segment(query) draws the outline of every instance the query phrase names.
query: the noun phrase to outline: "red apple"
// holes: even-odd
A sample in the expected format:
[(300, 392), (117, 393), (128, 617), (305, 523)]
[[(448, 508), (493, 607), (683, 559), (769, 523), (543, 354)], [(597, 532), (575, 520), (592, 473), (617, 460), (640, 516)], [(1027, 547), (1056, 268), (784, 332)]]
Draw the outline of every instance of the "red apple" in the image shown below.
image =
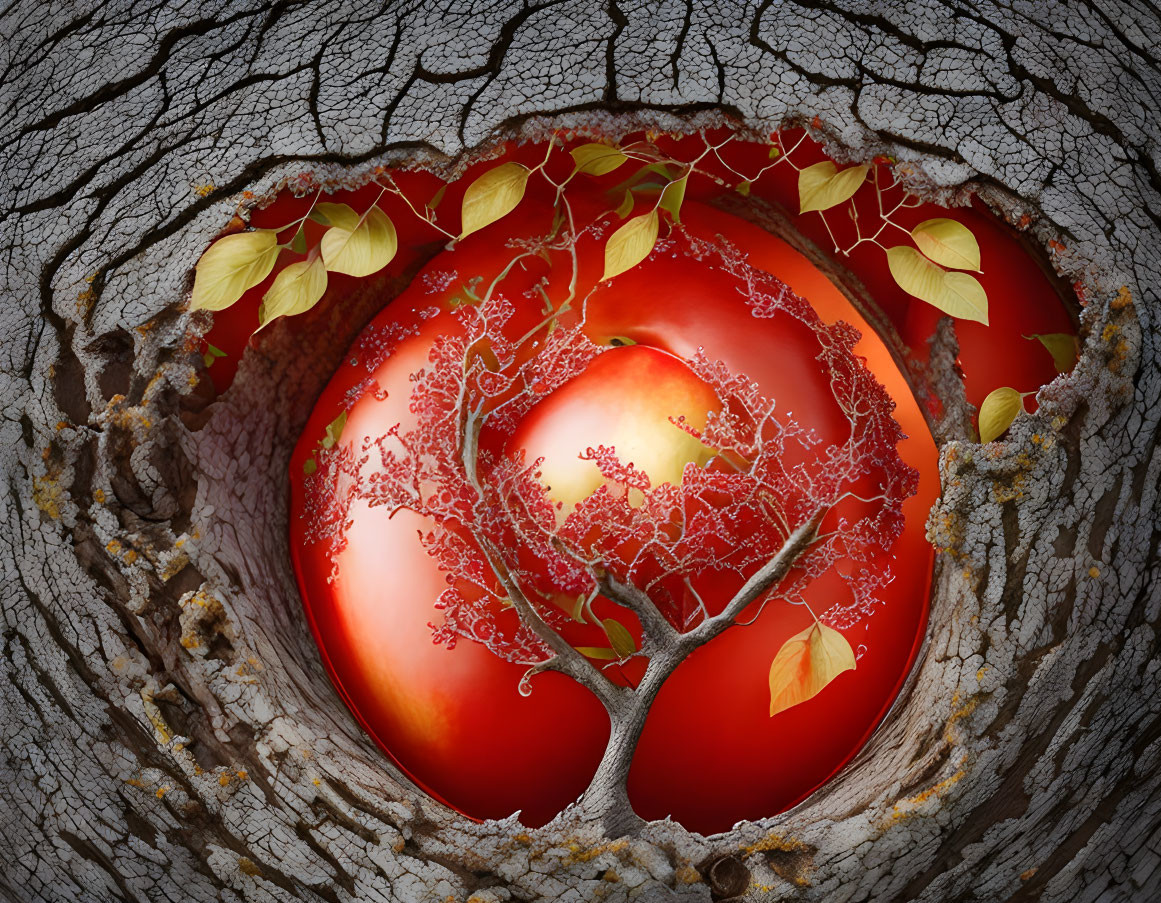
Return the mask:
[(581, 459), (587, 449), (600, 445), (615, 448), (621, 460), (648, 474), (652, 484), (679, 483), (686, 463), (705, 464), (713, 454), (701, 443), (672, 422), (671, 418), (683, 418), (697, 429), (705, 428), (707, 412), (720, 409), (720, 403), (712, 389), (695, 375), (681, 359), (670, 353), (644, 344), (613, 348), (595, 359), (584, 372), (544, 399), (527, 415), (512, 438), (510, 447), (523, 450), (528, 461), (543, 458), (540, 474), (551, 498), (563, 505), (565, 515), (606, 481), (593, 461)]
[[(414, 324), (420, 332), (370, 371), (359, 353), (340, 369), (319, 401), (292, 461), (292, 547), (307, 609), (335, 682), (370, 733), (415, 780), (439, 798), (475, 817), (499, 817), (519, 809), (528, 824), (541, 824), (578, 796), (591, 777), (607, 737), (607, 717), (587, 691), (555, 673), (535, 677), (528, 698), (516, 692), (524, 670), (465, 640), (451, 650), (432, 644), (429, 623), (439, 617), (432, 605), (446, 581), (420, 547), (417, 532), (430, 527), (414, 516), (355, 504), (333, 582), (326, 550), (305, 540), (302, 467), (353, 387), (373, 377), (351, 410), (340, 442), (353, 450), (408, 418), (409, 376), (422, 366), (434, 335), (459, 328), (447, 312), (421, 323), (413, 312), (450, 298), (469, 274), (489, 278), (506, 259), (502, 237), (484, 234), (433, 260), (426, 273), (456, 272), (462, 277), (434, 298), (417, 282), (372, 322), (371, 331), (396, 323)], [(922, 523), (936, 491), (933, 445), (901, 376), (878, 340), (865, 329), (863, 344), (916, 435), (901, 444), (901, 454), (926, 474), (918, 497), (907, 502), (908, 529), (881, 563), (896, 573), (880, 611), (846, 630), (853, 647), (864, 647), (857, 672), (843, 675), (815, 699), (770, 719), (765, 674), (780, 645), (810, 618), (802, 608), (772, 604), (753, 626), (729, 631), (680, 667), (655, 704), (630, 775), (630, 795), (642, 816), (674, 815), (697, 831), (721, 830), (738, 819), (773, 814), (811, 791), (853, 755), (885, 711), (908, 668), (923, 627), (931, 554)], [(719, 402), (682, 360), (699, 349), (757, 380), (765, 393), (827, 439), (843, 429), (812, 332), (790, 318), (755, 319), (732, 277), (687, 256), (659, 255), (600, 288), (589, 298), (584, 328), (598, 343), (622, 336), (638, 343), (610, 350), (532, 409), (509, 442), (544, 460), (542, 472), (555, 498), (569, 505), (599, 485), (601, 475), (577, 453), (604, 443), (646, 471), (655, 483), (678, 480), (686, 461), (704, 462), (704, 449), (669, 421), (682, 415), (697, 425)], [(844, 299), (811, 265), (780, 241), (726, 214), (690, 204), (687, 229), (703, 238), (723, 234), (793, 287), (819, 296), (828, 313), (858, 319)], [(598, 628), (576, 626), (566, 637), (576, 645), (605, 645)], [(508, 329), (518, 335), (541, 317), (538, 304), (526, 304)], [(504, 284), (513, 299), (545, 273), (534, 268)], [(821, 580), (813, 601), (825, 611), (842, 587)], [(581, 291), (599, 276), (599, 259), (582, 262)], [(601, 600), (598, 615), (622, 611)]]

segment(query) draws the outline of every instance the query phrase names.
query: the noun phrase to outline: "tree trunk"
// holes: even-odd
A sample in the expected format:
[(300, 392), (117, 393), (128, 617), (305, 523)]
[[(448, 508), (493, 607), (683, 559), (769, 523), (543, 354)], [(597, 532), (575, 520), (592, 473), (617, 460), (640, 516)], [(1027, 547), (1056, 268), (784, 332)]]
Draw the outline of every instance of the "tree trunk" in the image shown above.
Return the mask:
[[(726, 4), (711, 2), (369, 4), (309, 2), (156, 4), (17, 0), (4, 9), (3, 233), (0, 614), (0, 898), (59, 903), (126, 901), (701, 900), (741, 893), (747, 899), (1129, 901), (1161, 898), (1161, 676), (1155, 661), (1161, 617), (1158, 511), (1161, 399), (1161, 71), (1155, 49), (1161, 23), (1155, 6), (1139, 2)], [(208, 407), (190, 383), (196, 364), (181, 346), (191, 318), (181, 312), (196, 257), (233, 214), (244, 190), (263, 198), (302, 175), (336, 186), (370, 164), (419, 163), (452, 175), (461, 152), (564, 125), (615, 135), (640, 127), (693, 128), (728, 118), (764, 134), (787, 121), (813, 122), (840, 155), (896, 154), (927, 193), (949, 201), (975, 194), (1017, 222), (1026, 212), (1035, 243), (1059, 242), (1050, 263), (1085, 292), (1083, 356), (1075, 371), (1040, 391), (1038, 415), (1020, 420), (1001, 456), (950, 437), (942, 461), (944, 494), (929, 523), (939, 555), (927, 649), (893, 712), (855, 762), (796, 810), (705, 839), (664, 821), (612, 843), (592, 824), (526, 830), (514, 820), (474, 824), (428, 799), (384, 760), (331, 689), (302, 616), (286, 548), (285, 467), (309, 399), (325, 381), (348, 338), (395, 285), (368, 286), (325, 340), (301, 349), (279, 328), (244, 359), (236, 387)]]

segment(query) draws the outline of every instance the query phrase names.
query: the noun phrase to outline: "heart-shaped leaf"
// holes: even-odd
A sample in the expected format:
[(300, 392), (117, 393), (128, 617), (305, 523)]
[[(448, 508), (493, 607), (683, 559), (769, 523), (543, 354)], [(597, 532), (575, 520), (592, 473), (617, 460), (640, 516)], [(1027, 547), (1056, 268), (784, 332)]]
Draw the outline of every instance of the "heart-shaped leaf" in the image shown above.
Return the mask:
[(826, 210), (850, 199), (864, 183), (870, 166), (858, 165), (839, 171), (832, 161), (824, 161), (802, 169), (799, 173), (798, 185), (801, 213)]
[(398, 245), (396, 231), (392, 222), (378, 206), (374, 206), (351, 228), (334, 224), (323, 236), (320, 243), (321, 255), (327, 270), (357, 277), (367, 276), (381, 269), (388, 264), (395, 255)]
[(1007, 387), (1001, 387), (988, 394), (982, 403), (979, 412), (979, 430), (981, 442), (986, 443), (993, 441), (1003, 434), (1011, 425), (1020, 412), (1024, 412), (1024, 404), (1022, 395), (1014, 389)]
[(898, 285), (906, 292), (934, 306), (952, 317), (988, 324), (988, 301), (986, 293), (979, 281), (967, 273), (947, 271), (928, 260), (913, 247), (897, 246), (887, 251), (890, 272)]
[(816, 622), (809, 627), (787, 640), (774, 658), (769, 671), (770, 703), (770, 716), (774, 715), (815, 696), (842, 672), (856, 669), (855, 656), (848, 641), (836, 630), (820, 622)]
[(954, 269), (979, 271), (981, 262), (979, 245), (973, 233), (966, 227), (957, 221), (946, 218), (937, 218), (924, 221), (911, 230), (912, 237), (920, 251), (928, 258), (938, 264)]
[(276, 231), (271, 230), (259, 230), (228, 235), (213, 243), (197, 262), (190, 310), (221, 310), (235, 303), (245, 291), (263, 281), (272, 269), (279, 253)]

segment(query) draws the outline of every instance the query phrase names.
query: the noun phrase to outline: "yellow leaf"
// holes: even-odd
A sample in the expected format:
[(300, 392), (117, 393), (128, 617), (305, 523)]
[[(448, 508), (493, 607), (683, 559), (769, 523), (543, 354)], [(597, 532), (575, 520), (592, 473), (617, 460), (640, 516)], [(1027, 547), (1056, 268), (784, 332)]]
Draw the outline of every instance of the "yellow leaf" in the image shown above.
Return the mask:
[(332, 447), (339, 441), (346, 422), (347, 412), (343, 411), (335, 420), (328, 424), (325, 431), (326, 435), (321, 442), (322, 447), (328, 449)]
[(770, 716), (774, 715), (815, 696), (842, 672), (856, 669), (856, 661), (849, 642), (836, 630), (820, 622), (816, 622), (809, 627), (787, 640), (774, 658), (769, 672), (770, 700)]
[(735, 188), (736, 192), (743, 197), (748, 197), (751, 192), (752, 183), (749, 181), (741, 181)]
[(373, 206), (353, 229), (333, 225), (323, 236), (320, 243), (321, 255), (327, 270), (357, 277), (367, 276), (381, 269), (389, 263), (397, 251), (397, 236), (393, 223), (378, 206)]
[(190, 309), (220, 310), (230, 306), (240, 298), (245, 291), (261, 282), (270, 272), (278, 256), (277, 235), (273, 230), (259, 230), (228, 235), (213, 243), (205, 252), (197, 263)]
[(599, 143), (588, 143), (574, 149), (570, 152), (575, 162), (578, 171), (592, 176), (601, 176), (613, 171), (625, 162), (628, 158), (620, 149)]
[(659, 228), (659, 219), (657, 211), (652, 211), (628, 220), (612, 234), (605, 247), (605, 268), (602, 280), (610, 279), (632, 268), (648, 257), (657, 240)]
[(637, 650), (636, 643), (627, 628), (614, 618), (604, 618), (602, 622), (603, 627), (613, 649), (620, 658), (626, 658), (634, 654)]
[(864, 182), (869, 169), (867, 165), (858, 165), (839, 171), (832, 161), (824, 161), (805, 168), (799, 172), (798, 184), (801, 213), (826, 210), (850, 199)]
[(359, 222), (360, 216), (353, 208), (344, 203), (321, 202), (316, 204), (311, 211), (311, 218), (324, 225), (333, 226), (350, 230), (354, 230)]
[(1033, 334), (1024, 338), (1038, 340), (1052, 356), (1056, 370), (1061, 374), (1070, 371), (1076, 363), (1078, 355), (1077, 348), (1077, 342), (1075, 336), (1065, 333), (1056, 333), (1052, 334)]
[(911, 234), (919, 250), (931, 260), (938, 264), (954, 269), (979, 271), (981, 262), (979, 245), (973, 233), (966, 227), (957, 221), (946, 218), (937, 218), (924, 221), (913, 228)]
[(986, 293), (981, 284), (973, 277), (963, 272), (949, 272), (931, 262), (913, 248), (899, 245), (887, 251), (890, 272), (898, 285), (910, 294), (934, 306), (952, 317), (988, 324), (988, 301)]
[(662, 192), (660, 200), (660, 207), (667, 210), (675, 222), (681, 222), (680, 215), (681, 206), (683, 202), (688, 181), (688, 175), (670, 182)]
[(1010, 387), (1001, 387), (991, 392), (982, 402), (979, 412), (979, 429), (981, 442), (987, 443), (995, 440), (1009, 428), (1018, 414), (1024, 411), (1023, 399), (1020, 393)]
[(635, 201), (631, 190), (626, 190), (623, 200), (616, 210), (617, 215), (622, 219), (626, 218), (633, 210)]
[(280, 272), (264, 297), (260, 319), (260, 329), (279, 316), (292, 316), (309, 310), (322, 298), (327, 286), (327, 271), (320, 257), (311, 261), (302, 261), (288, 265)]
[(482, 174), (466, 189), (462, 204), (462, 226), (461, 239), (498, 220), (513, 210), (523, 197), (530, 172), (528, 168), (519, 163), (509, 162), (496, 167)]
[(601, 660), (615, 660), (620, 657), (613, 649), (602, 647), (579, 646), (575, 649), (586, 657)]

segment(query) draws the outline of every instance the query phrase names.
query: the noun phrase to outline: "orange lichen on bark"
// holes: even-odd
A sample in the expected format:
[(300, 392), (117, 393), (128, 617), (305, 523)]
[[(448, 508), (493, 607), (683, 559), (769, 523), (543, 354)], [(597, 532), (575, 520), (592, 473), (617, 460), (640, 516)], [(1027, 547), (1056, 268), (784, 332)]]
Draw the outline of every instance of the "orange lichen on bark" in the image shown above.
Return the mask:
[(62, 488), (57, 480), (48, 476), (43, 477), (33, 476), (33, 499), (37, 507), (52, 519), (57, 520), (61, 518), (60, 503), (63, 492)]

